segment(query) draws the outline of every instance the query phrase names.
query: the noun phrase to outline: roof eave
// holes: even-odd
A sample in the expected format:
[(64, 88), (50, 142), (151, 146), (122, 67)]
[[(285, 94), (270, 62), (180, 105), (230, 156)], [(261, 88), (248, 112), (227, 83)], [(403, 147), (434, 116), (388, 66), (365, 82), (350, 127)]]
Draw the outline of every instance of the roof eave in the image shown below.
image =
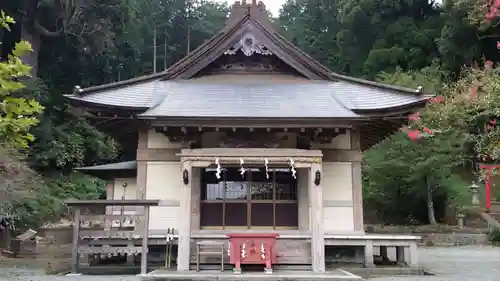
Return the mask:
[(104, 110), (105, 109), (110, 109), (114, 110), (118, 109), (130, 111), (135, 111), (139, 114), (148, 110), (150, 107), (125, 106), (113, 104), (108, 104), (98, 103), (87, 101), (81, 98), (74, 95), (64, 95), (65, 98), (69, 100), (70, 105), (81, 106), (98, 109)]
[(392, 107), (378, 108), (371, 108), (359, 109), (353, 108), (352, 111), (359, 114), (364, 115), (371, 117), (382, 116), (392, 115), (405, 113), (419, 109), (424, 107), (427, 103), (429, 98), (426, 97), (421, 100), (414, 102), (401, 105)]

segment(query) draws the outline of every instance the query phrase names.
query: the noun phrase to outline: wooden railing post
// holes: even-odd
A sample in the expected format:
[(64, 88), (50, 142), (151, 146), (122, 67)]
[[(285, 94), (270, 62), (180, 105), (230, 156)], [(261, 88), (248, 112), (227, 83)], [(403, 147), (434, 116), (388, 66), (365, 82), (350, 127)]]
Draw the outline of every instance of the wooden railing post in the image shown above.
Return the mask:
[(144, 213), (142, 229), (142, 242), (141, 269), (141, 275), (146, 275), (147, 273), (147, 265), (148, 247), (149, 227), (149, 223), (150, 207), (148, 206), (144, 206)]
[(76, 207), (75, 209), (73, 226), (72, 247), (72, 262), (71, 266), (72, 270), (72, 274), (78, 274), (79, 256), (79, 242), (80, 220), (80, 214), (81, 212), (80, 207)]

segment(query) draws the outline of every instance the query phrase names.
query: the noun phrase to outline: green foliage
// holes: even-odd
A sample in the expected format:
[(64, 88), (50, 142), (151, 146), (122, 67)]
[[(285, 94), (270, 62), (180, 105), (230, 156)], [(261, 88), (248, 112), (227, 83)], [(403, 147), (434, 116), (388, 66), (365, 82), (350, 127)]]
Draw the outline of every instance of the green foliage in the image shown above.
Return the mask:
[(421, 113), (422, 118), (413, 124), (414, 127), (419, 126), (425, 126), (443, 133), (450, 132), (455, 132), (462, 135), (467, 141), (472, 151), (472, 156), (485, 161), (494, 161), (500, 158), (500, 128), (495, 125), (496, 120), (500, 118), (500, 84), (498, 77), (500, 74), (500, 68), (491, 66), (483, 68), (471, 68), (464, 71), (461, 78), (457, 82), (447, 86), (445, 90), (446, 96), (446, 101), (442, 103), (431, 104), (424, 109)]
[[(27, 99), (21, 96), (17, 96), (14, 94), (25, 87), (21, 79), (29, 75), (30, 70), (30, 66), (23, 64), (20, 58), (23, 55), (32, 50), (28, 42), (22, 41), (15, 45), (13, 52), (9, 55), (8, 60), (4, 62), (0, 62), (0, 142), (5, 145), (19, 148), (23, 148), (27, 147), (28, 143), (33, 140), (33, 135), (29, 133), (29, 129), (38, 122), (36, 115), (43, 110), (42, 106), (34, 99)], [(0, 19), (0, 26), (5, 27), (14, 22), (13, 19), (7, 16), (2, 12)]]
[[(425, 222), (425, 212), (422, 216), (422, 207), (426, 205), (429, 189), (433, 196), (432, 198), (454, 196), (462, 198), (463, 192), (457, 192), (462, 189), (455, 185), (459, 180), (453, 173), (453, 169), (461, 164), (463, 157), (463, 139), (458, 135), (452, 133), (428, 138), (417, 144), (413, 142), (403, 133), (397, 133), (365, 152), (363, 169), (364, 175), (364, 192), (365, 200), (376, 206), (380, 213), (380, 217), (387, 222), (394, 218), (400, 222), (406, 219), (406, 223)], [(408, 219), (408, 215), (413, 218)]]
[(16, 227), (20, 230), (31, 228), (35, 229), (48, 222), (57, 221), (67, 214), (67, 208), (64, 204), (64, 201), (70, 199), (101, 199), (105, 193), (105, 184), (104, 182), (82, 174), (75, 173), (68, 176), (56, 176), (45, 182), (44, 186), (40, 187), (35, 196), (30, 198), (22, 198), (12, 201), (13, 216)]
[(431, 66), (427, 66), (420, 70), (411, 70), (405, 71), (400, 67), (396, 67), (396, 70), (392, 72), (380, 72), (377, 76), (377, 80), (384, 83), (416, 89), (420, 86), (423, 86), (423, 92), (435, 95), (441, 93), (447, 80), (446, 72), (441, 69), (439, 64), (435, 61)]
[(488, 236), (489, 240), (492, 244), (493, 246), (500, 247), (500, 229), (499, 227), (495, 227), (489, 232)]

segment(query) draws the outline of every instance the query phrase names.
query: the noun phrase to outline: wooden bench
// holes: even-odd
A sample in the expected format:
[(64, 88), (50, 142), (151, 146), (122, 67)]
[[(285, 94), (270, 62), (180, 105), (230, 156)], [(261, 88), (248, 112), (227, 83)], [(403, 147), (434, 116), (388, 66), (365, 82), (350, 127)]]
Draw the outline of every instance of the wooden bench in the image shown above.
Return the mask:
[(201, 256), (205, 256), (220, 257), (221, 259), (221, 272), (224, 271), (224, 244), (223, 242), (211, 241), (203, 241), (201, 242), (197, 242), (196, 247), (197, 245), (197, 262), (196, 271), (200, 271), (200, 264)]

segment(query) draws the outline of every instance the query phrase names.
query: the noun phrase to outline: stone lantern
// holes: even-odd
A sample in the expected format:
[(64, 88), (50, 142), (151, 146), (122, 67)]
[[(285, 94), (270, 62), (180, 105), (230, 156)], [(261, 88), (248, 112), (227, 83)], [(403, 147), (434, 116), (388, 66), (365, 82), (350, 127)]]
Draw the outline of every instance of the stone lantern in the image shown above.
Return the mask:
[(472, 205), (474, 206), (478, 206), (480, 203), (478, 195), (478, 190), (479, 186), (473, 182), (472, 183), (469, 187), (470, 191), (472, 194)]
[(463, 212), (458, 212), (456, 216), (458, 222), (458, 226), (460, 229), (464, 228), (464, 223), (465, 213)]

